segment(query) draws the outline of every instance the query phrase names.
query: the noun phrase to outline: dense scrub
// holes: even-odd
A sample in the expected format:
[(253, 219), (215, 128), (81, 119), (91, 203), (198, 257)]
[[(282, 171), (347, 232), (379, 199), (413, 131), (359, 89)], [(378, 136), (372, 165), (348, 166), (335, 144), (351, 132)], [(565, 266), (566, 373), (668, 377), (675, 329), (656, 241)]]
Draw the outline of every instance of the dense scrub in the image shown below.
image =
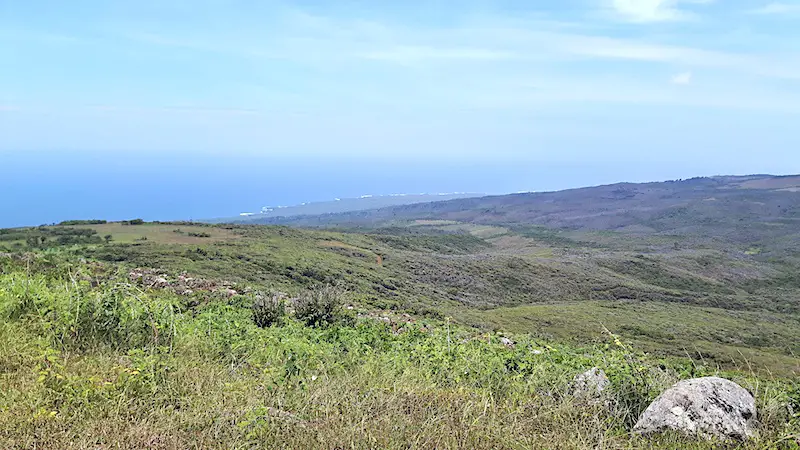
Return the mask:
[[(615, 448), (666, 447), (715, 448), (715, 444), (674, 436), (662, 436), (646, 439), (629, 434), (631, 423), (651, 399), (677, 379), (717, 373), (715, 368), (683, 360), (661, 360), (639, 353), (622, 339), (609, 333), (607, 342), (589, 347), (568, 346), (521, 335), (504, 335), (516, 343), (502, 342), (503, 335), (466, 328), (444, 321), (389, 315), (384, 319), (363, 308), (359, 319), (303, 321), (291, 314), (262, 328), (254, 322), (253, 295), (221, 297), (199, 292), (189, 298), (164, 290), (140, 288), (130, 283), (123, 270), (53, 254), (0, 258), (0, 446), (4, 448)], [(749, 448), (797, 448), (799, 393), (796, 381), (743, 373), (725, 373), (755, 393), (760, 413), (760, 435)], [(580, 404), (568, 393), (572, 376), (594, 366), (602, 367), (612, 379), (612, 406)], [(350, 294), (310, 287), (293, 293), (331, 307), (332, 317), (343, 313), (338, 307), (353, 299)]]

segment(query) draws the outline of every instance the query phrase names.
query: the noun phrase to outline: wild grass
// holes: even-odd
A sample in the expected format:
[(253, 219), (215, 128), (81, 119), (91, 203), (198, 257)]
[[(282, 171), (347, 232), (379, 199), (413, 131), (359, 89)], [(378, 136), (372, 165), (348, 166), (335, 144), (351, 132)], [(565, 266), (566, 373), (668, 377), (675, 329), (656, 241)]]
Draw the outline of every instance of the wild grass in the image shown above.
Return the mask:
[[(715, 373), (686, 361), (664, 361), (643, 355), (617, 335), (595, 346), (569, 346), (525, 335), (507, 335), (517, 342), (512, 346), (503, 345), (500, 334), (456, 326), (449, 321), (423, 320), (389, 324), (369, 318), (310, 326), (290, 315), (281, 326), (257, 327), (247, 297), (219, 298), (192, 306), (170, 292), (136, 289), (112, 269), (97, 277), (98, 267), (77, 261), (54, 258), (49, 263), (39, 262), (33, 272), (20, 262), (4, 265), (0, 284), (0, 448), (14, 448), (494, 448), (717, 448), (718, 444), (677, 436), (638, 437), (629, 432), (631, 423), (648, 401), (677, 379)], [(761, 412), (759, 437), (745, 448), (796, 448), (797, 419), (788, 407), (798, 404), (798, 387), (791, 381), (745, 373), (724, 374), (754, 391)], [(602, 367), (611, 377), (614, 402), (610, 407), (583, 404), (568, 393), (572, 376), (594, 366)]]
[[(177, 275), (184, 272), (197, 276), (254, 286), (258, 290), (300, 294), (316, 284), (338, 284), (347, 289), (351, 301), (374, 308), (435, 317), (450, 315), (477, 326), (538, 333), (549, 338), (593, 343), (597, 338), (598, 316), (614, 331), (627, 334), (646, 350), (710, 360), (724, 368), (743, 367), (745, 358), (759, 369), (784, 374), (797, 370), (796, 336), (800, 333), (797, 265), (788, 260), (763, 260), (744, 254), (744, 249), (727, 249), (708, 239), (701, 245), (671, 236), (628, 236), (612, 232), (557, 231), (530, 227), (523, 230), (532, 238), (511, 232), (499, 239), (482, 240), (465, 225), (443, 225), (447, 230), (427, 230), (435, 225), (375, 230), (373, 234), (258, 226), (200, 226), (187, 223), (131, 225), (112, 224), (80, 225), (86, 227), (115, 227), (132, 235), (112, 237), (112, 241), (49, 247), (45, 252), (70, 252), (80, 257), (115, 263), (129, 268), (152, 267)], [(208, 238), (191, 237), (188, 233), (213, 235)], [(637, 247), (648, 247), (648, 253), (635, 253)], [(91, 236), (101, 242), (100, 233)], [(129, 241), (148, 237), (147, 241)]]

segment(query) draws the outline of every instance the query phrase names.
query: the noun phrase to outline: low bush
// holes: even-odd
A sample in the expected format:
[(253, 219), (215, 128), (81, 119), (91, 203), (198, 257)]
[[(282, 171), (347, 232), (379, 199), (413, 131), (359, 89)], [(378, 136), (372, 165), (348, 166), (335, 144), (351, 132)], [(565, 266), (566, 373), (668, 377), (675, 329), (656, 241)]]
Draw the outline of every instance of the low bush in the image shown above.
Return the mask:
[(282, 325), (286, 313), (285, 301), (278, 295), (268, 296), (261, 294), (257, 294), (252, 305), (253, 320), (258, 327), (265, 328), (274, 325)]
[(332, 285), (328, 285), (308, 292), (301, 296), (297, 301), (295, 307), (295, 316), (309, 326), (316, 327), (329, 325), (346, 318), (343, 312), (342, 290)]

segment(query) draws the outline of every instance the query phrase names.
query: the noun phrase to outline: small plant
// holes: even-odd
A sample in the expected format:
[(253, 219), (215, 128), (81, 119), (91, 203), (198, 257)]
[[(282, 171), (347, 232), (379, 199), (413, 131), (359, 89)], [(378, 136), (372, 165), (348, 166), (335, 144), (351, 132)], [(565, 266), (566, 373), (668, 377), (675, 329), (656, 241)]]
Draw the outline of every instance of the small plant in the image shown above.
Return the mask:
[(281, 325), (286, 313), (285, 304), (282, 298), (276, 295), (271, 297), (257, 294), (252, 306), (253, 320), (258, 327), (265, 328), (274, 325)]
[(308, 325), (313, 327), (317, 327), (331, 324), (344, 317), (343, 310), (342, 293), (340, 289), (330, 285), (313, 290), (301, 296), (297, 301), (295, 308), (295, 316)]
[(631, 426), (635, 423), (639, 416), (657, 395), (658, 386), (654, 386), (649, 375), (649, 368), (643, 359), (627, 344), (623, 342), (620, 336), (611, 332), (604, 325), (603, 330), (612, 339), (614, 349), (610, 354), (615, 356), (615, 369), (610, 376), (616, 392), (617, 407), (626, 425)]

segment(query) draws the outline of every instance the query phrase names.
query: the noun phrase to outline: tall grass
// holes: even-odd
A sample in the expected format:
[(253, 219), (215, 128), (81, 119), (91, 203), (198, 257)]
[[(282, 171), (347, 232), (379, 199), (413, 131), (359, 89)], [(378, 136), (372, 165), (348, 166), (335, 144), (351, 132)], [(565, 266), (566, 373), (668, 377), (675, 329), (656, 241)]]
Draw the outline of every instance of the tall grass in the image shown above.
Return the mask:
[[(365, 317), (350, 324), (339, 321), (318, 328), (294, 317), (285, 318), (282, 326), (260, 327), (253, 322), (252, 310), (239, 299), (216, 299), (190, 307), (173, 294), (135, 289), (113, 274), (93, 285), (80, 277), (85, 267), (73, 266), (69, 269), (29, 273), (23, 268), (0, 276), (0, 448), (475, 448), (716, 448), (714, 444), (677, 436), (637, 437), (629, 434), (630, 420), (660, 391), (686, 374), (686, 366), (649, 359), (613, 335), (608, 345), (578, 348), (517, 336), (514, 347), (503, 345), (498, 335), (429, 320), (391, 326)], [(761, 379), (743, 374), (727, 374), (754, 391), (762, 413), (760, 435), (748, 448), (791, 448), (799, 421), (790, 415), (789, 403), (797, 404), (797, 385), (788, 381)], [(595, 365), (604, 369), (613, 381), (612, 404), (586, 404), (575, 400), (568, 389), (573, 376)]]

